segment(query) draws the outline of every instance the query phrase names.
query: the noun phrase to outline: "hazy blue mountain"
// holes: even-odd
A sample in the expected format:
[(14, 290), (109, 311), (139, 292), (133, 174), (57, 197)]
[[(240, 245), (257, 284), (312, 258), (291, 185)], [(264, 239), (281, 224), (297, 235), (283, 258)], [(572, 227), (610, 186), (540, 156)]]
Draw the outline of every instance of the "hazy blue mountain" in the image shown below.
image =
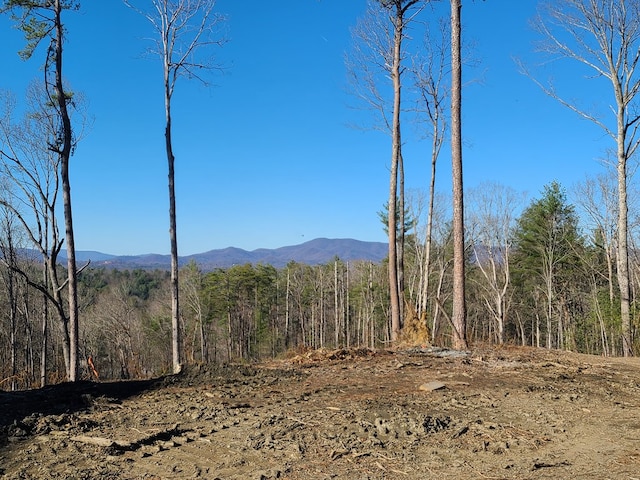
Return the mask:
[[(368, 242), (351, 239), (335, 239), (319, 238), (298, 245), (281, 247), (276, 249), (259, 249), (251, 251), (230, 247), (187, 256), (180, 257), (180, 265), (184, 265), (193, 260), (203, 270), (208, 270), (246, 264), (268, 264), (280, 268), (292, 261), (309, 265), (314, 265), (326, 263), (337, 257), (344, 261), (366, 260), (378, 263), (387, 256), (388, 248), (386, 243), (376, 242)], [(170, 269), (170, 255), (151, 254), (124, 256), (117, 256), (99, 252), (85, 251), (76, 251), (77, 263), (83, 263), (90, 260), (92, 267), (100, 267), (124, 269)], [(64, 250), (61, 256), (61, 262), (65, 261)]]
[[(106, 261), (117, 257), (113, 256), (115, 255), (105, 254), (100, 252), (92, 251), (76, 251), (76, 262), (85, 262), (89, 260), (93, 262), (98, 261)], [(63, 249), (60, 254), (61, 261), (66, 261), (66, 250)]]

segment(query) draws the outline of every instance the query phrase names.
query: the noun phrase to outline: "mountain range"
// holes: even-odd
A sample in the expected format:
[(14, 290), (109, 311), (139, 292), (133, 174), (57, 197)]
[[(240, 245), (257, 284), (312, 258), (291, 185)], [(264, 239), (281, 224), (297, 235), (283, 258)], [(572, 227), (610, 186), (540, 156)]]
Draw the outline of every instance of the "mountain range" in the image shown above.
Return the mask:
[[(246, 264), (267, 264), (279, 268), (283, 267), (291, 261), (312, 265), (324, 264), (337, 257), (344, 262), (349, 261), (364, 260), (379, 263), (388, 255), (388, 247), (386, 243), (361, 241), (352, 239), (336, 239), (318, 238), (301, 244), (271, 249), (262, 248), (251, 251), (233, 247), (213, 250), (202, 253), (179, 257), (179, 264), (183, 266), (193, 261), (204, 271)], [(76, 260), (79, 264), (91, 260), (91, 266), (95, 268), (140, 269), (170, 269), (170, 255), (152, 254), (118, 256), (92, 251), (76, 251)], [(64, 249), (60, 257), (64, 257)], [(66, 258), (60, 258), (64, 262)]]

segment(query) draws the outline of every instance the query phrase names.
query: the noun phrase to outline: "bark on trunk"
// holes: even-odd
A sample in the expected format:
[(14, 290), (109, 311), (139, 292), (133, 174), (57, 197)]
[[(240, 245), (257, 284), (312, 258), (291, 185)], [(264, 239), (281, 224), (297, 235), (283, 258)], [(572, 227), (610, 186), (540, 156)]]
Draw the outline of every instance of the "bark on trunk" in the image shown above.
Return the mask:
[(394, 92), (392, 135), (392, 150), (388, 212), (389, 258), (389, 276), (391, 319), (391, 341), (396, 341), (402, 328), (400, 310), (400, 299), (398, 265), (398, 243), (397, 232), (398, 228), (397, 209), (398, 179), (399, 165), (401, 161), (400, 109), (401, 103), (401, 82), (400, 75), (401, 49), (403, 30), (403, 12), (400, 4), (396, 8), (394, 31), (393, 63), (391, 74)]
[(166, 117), (165, 142), (168, 165), (169, 214), (169, 225), (171, 264), (171, 277), (170, 281), (172, 310), (171, 316), (172, 320), (172, 362), (173, 372), (176, 374), (182, 370), (182, 356), (181, 333), (179, 313), (179, 276), (176, 215), (175, 184), (175, 159), (172, 149), (171, 103), (171, 102), (170, 59), (165, 57), (165, 113)]
[(170, 227), (171, 274), (172, 322), (172, 353), (173, 369), (174, 373), (179, 373), (182, 367), (181, 342), (181, 332), (179, 318), (179, 277), (178, 254), (176, 226), (176, 208), (174, 178), (174, 163), (175, 159), (172, 153), (171, 142), (171, 124), (169, 111), (167, 108), (166, 146), (167, 150), (168, 168), (169, 207)]
[(69, 381), (76, 381), (78, 377), (78, 348), (79, 344), (78, 331), (77, 273), (72, 212), (71, 192), (69, 172), (69, 164), (72, 147), (72, 131), (71, 122), (67, 106), (67, 98), (64, 91), (62, 70), (63, 66), (62, 56), (63, 52), (63, 28), (61, 20), (62, 5), (60, 0), (55, 0), (55, 28), (56, 32), (55, 51), (55, 94), (62, 125), (62, 146), (59, 152), (61, 163), (61, 178), (63, 198), (63, 209), (64, 213), (67, 257), (69, 320), (69, 354), (68, 377)]
[(618, 112), (617, 166), (618, 178), (618, 271), (618, 282), (620, 291), (622, 334), (622, 341), (623, 355), (626, 357), (632, 355), (630, 308), (629, 265), (628, 250), (628, 234), (627, 230), (628, 222), (627, 189), (627, 170), (626, 165), (627, 161), (625, 149), (626, 138), (625, 140), (624, 110), (620, 98)]
[(461, 0), (451, 0), (451, 51), (452, 73), (451, 122), (452, 169), (453, 191), (453, 243), (454, 255), (453, 278), (453, 307), (452, 320), (454, 328), (453, 337), (453, 349), (468, 349), (466, 337), (466, 312), (465, 289), (464, 218), (463, 195), (461, 120), (461, 100), (462, 78), (461, 55)]

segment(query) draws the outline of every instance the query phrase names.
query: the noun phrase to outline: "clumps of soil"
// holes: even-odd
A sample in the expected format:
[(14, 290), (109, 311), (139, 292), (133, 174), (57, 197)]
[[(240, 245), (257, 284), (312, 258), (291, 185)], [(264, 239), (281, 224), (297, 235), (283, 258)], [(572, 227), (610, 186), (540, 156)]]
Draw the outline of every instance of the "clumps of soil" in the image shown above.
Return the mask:
[(292, 368), (273, 368), (267, 369), (255, 364), (200, 364), (183, 367), (180, 374), (163, 377), (162, 386), (171, 386), (190, 387), (200, 385), (208, 385), (212, 387), (236, 387), (241, 388), (242, 386), (271, 384), (288, 379), (297, 380), (307, 375), (300, 371)]
[(478, 348), (464, 353), (420, 345), (400, 350), (343, 349), (300, 352), (290, 358), (253, 365), (192, 366), (177, 375), (141, 382), (87, 383), (67, 384), (28, 392), (0, 393), (0, 476), (4, 479), (89, 479), (93, 480), (138, 479), (300, 480), (307, 479), (451, 479), (634, 478), (640, 470), (638, 427), (640, 420), (640, 359), (609, 359), (552, 351), (521, 348)]
[(368, 357), (375, 355), (379, 355), (385, 353), (366, 348), (353, 348), (331, 349), (319, 348), (321, 349), (307, 349), (293, 356), (286, 359), (286, 362), (296, 365), (333, 362), (338, 361), (351, 361)]

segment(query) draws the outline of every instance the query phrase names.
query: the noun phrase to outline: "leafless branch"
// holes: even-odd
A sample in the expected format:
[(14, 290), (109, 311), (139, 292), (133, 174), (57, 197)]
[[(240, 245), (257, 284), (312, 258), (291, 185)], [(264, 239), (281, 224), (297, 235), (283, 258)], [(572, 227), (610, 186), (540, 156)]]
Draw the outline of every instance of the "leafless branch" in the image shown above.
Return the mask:
[(136, 2), (132, 0), (123, 0), (124, 4), (138, 13), (149, 21), (156, 34), (154, 41), (155, 47), (148, 49), (150, 53), (161, 57), (168, 69), (166, 73), (171, 96), (178, 78), (182, 75), (199, 81), (208, 86), (208, 82), (201, 72), (224, 69), (221, 65), (216, 63), (212, 54), (210, 48), (223, 46), (227, 41), (223, 26), (226, 20), (224, 16), (214, 11), (216, 0), (152, 0), (152, 11), (145, 10), (137, 6)]

